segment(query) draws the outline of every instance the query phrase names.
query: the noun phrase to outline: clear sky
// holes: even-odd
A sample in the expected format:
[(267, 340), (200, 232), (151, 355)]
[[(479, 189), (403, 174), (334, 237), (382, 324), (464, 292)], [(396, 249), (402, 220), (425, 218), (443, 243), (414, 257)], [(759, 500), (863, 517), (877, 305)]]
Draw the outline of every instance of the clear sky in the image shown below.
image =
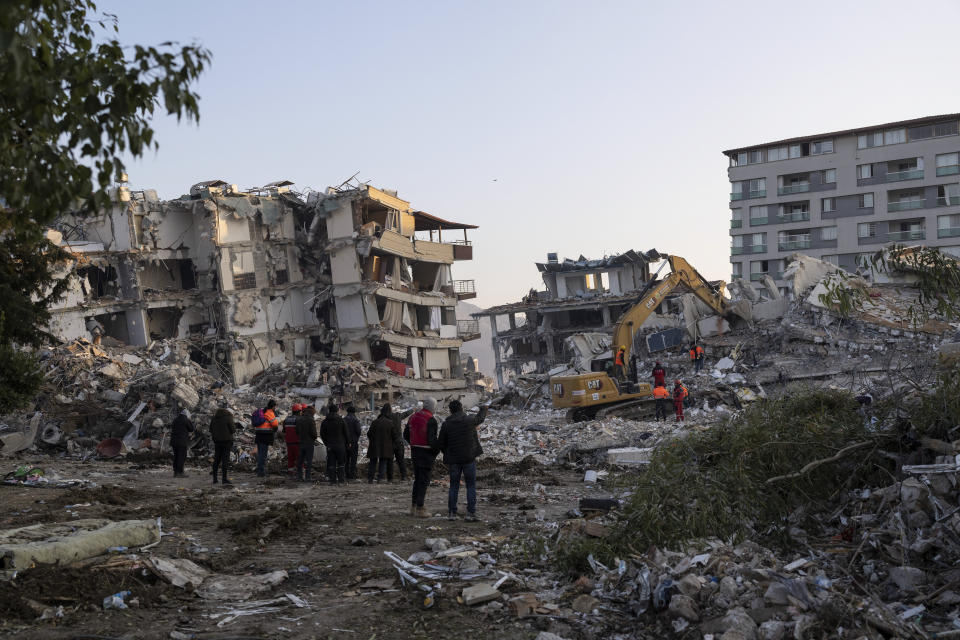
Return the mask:
[(542, 283), (533, 263), (552, 251), (571, 258), (653, 248), (685, 256), (707, 277), (729, 279), (729, 185), (722, 150), (767, 141), (960, 110), (956, 65), (960, 1), (656, 2), (483, 1), (402, 2), (108, 1), (98, 7), (119, 16), (120, 38), (126, 43), (197, 42), (213, 51), (214, 61), (197, 86), (202, 98), (200, 126), (178, 124), (170, 117), (156, 121), (160, 151), (129, 167), (132, 188), (156, 188), (164, 198), (176, 197), (200, 180), (219, 178), (246, 188), (285, 178), (318, 190), (354, 175), (375, 186), (396, 189), (417, 208), (448, 219), (474, 223), (474, 262), (454, 265), (455, 279), (476, 279), (479, 306), (511, 302)]

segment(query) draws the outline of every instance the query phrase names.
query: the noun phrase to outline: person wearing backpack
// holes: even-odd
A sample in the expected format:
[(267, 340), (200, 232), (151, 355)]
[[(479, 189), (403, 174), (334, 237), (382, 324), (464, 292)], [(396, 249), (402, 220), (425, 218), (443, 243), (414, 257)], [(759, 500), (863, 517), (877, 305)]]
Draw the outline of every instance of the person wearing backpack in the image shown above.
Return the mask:
[(275, 412), (276, 400), (270, 399), (265, 408), (256, 410), (251, 417), (252, 425), (255, 431), (255, 440), (257, 447), (257, 460), (256, 475), (260, 477), (266, 477), (266, 463), (269, 447), (274, 441), (274, 435), (280, 424)]

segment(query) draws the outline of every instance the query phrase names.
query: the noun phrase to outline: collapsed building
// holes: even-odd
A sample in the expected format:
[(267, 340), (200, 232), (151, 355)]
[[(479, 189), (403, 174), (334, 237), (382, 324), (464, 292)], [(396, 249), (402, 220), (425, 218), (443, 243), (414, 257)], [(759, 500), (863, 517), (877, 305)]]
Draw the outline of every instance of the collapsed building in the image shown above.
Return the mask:
[[(519, 302), (491, 307), (472, 315), (489, 318), (498, 384), (502, 387), (511, 377), (565, 370), (572, 360), (589, 370), (589, 361), (612, 357), (610, 341), (615, 323), (624, 312), (639, 301), (643, 289), (656, 280), (659, 273), (651, 273), (651, 265), (666, 258), (654, 249), (642, 253), (632, 250), (599, 259), (578, 258), (559, 261), (556, 254), (548, 254), (548, 262), (536, 264), (545, 284), (545, 291), (532, 291)], [(674, 347), (689, 339), (713, 335), (729, 330), (730, 325), (688, 290), (685, 285), (681, 285), (656, 308), (639, 329), (643, 337), (633, 350), (656, 351)], [(722, 287), (724, 283), (710, 282), (711, 287)]]
[[(314, 357), (346, 357), (376, 363), (390, 372), (398, 389), (451, 392), (467, 387), (459, 352), (462, 342), (480, 337), (476, 322), (457, 322), (454, 311), (457, 300), (475, 296), (474, 281), (454, 281), (450, 270), (455, 260), (472, 260), (472, 248), (466, 233), (477, 226), (451, 222), (414, 209), (394, 193), (363, 185), (304, 194), (294, 193), (288, 180), (244, 191), (220, 179), (193, 184), (189, 193), (172, 200), (160, 200), (155, 191), (116, 187), (113, 205), (91, 216), (65, 214), (48, 235), (71, 255), (58, 276), (71, 279), (66, 295), (52, 307), (51, 333), (65, 341), (81, 340), (144, 347), (168, 338), (185, 342), (192, 359), (218, 378), (242, 385), (271, 366)], [(451, 230), (462, 231), (462, 237), (449, 238)]]

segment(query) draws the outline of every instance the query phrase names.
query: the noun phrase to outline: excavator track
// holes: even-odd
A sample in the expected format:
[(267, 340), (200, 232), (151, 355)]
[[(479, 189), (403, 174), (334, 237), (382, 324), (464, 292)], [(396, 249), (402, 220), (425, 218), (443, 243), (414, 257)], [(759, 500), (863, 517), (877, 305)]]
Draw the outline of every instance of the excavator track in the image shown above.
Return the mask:
[(603, 405), (570, 409), (566, 415), (567, 422), (581, 422), (608, 417), (617, 417), (633, 419), (644, 419), (653, 417), (655, 413), (655, 402), (653, 398), (636, 399), (611, 405)]

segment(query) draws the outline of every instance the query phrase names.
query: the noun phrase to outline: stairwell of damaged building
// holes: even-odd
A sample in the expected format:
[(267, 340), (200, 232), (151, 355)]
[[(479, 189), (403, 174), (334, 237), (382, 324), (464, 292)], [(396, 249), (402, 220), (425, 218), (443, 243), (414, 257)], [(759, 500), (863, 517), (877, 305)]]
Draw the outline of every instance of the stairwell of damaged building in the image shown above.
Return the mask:
[(52, 308), (51, 333), (65, 341), (81, 339), (145, 346), (164, 338), (186, 341), (193, 359), (214, 374), (237, 385), (247, 382), (270, 366), (299, 358), (344, 356), (375, 363), (393, 372), (390, 383), (399, 390), (454, 393), (467, 387), (465, 372), (476, 368), (459, 354), (463, 342), (480, 337), (475, 321), (456, 321), (456, 302), (475, 296), (474, 281), (453, 280), (453, 263), (473, 258), (467, 232), (477, 226), (453, 222), (414, 209), (394, 192), (360, 184), (298, 194), (286, 180), (243, 191), (219, 179), (193, 184), (188, 194), (162, 201), (154, 190), (133, 191), (119, 184), (112, 207), (93, 216), (63, 215), (47, 235), (70, 253), (71, 263), (63, 265), (58, 277), (71, 279), (67, 295)]

